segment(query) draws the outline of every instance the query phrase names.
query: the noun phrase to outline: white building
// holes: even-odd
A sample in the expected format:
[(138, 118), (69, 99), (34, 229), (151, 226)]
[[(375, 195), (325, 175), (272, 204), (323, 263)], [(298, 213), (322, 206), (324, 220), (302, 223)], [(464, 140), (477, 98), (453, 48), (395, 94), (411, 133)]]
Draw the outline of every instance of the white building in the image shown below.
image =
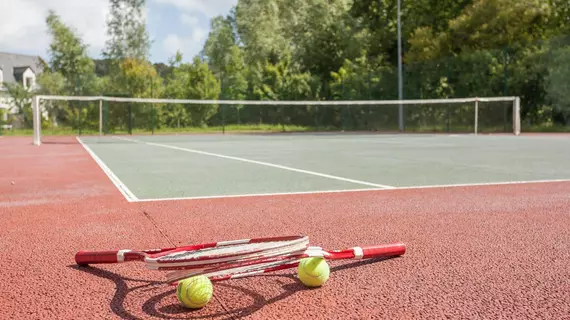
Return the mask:
[(36, 78), (42, 71), (40, 60), (38, 56), (25, 55), (12, 53), (0, 52), (0, 109), (4, 109), (2, 122), (6, 122), (11, 114), (15, 112), (12, 100), (6, 88), (5, 83), (11, 84), (18, 83), (30, 90), (36, 87)]

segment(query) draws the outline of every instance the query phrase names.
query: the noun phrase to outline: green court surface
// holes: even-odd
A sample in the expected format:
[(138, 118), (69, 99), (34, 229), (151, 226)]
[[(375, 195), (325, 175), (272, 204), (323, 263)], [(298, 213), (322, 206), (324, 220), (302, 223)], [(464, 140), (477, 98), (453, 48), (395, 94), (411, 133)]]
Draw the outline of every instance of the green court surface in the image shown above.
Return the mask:
[(570, 179), (570, 151), (568, 138), (554, 136), (414, 135), (352, 134), (284, 134), (250, 135), (234, 135), (126, 136), (83, 137), (79, 139), (121, 190), (135, 200), (157, 200), (169, 198), (194, 198), (262, 194), (315, 192), (365, 189), (379, 189), (467, 184), (503, 183)]

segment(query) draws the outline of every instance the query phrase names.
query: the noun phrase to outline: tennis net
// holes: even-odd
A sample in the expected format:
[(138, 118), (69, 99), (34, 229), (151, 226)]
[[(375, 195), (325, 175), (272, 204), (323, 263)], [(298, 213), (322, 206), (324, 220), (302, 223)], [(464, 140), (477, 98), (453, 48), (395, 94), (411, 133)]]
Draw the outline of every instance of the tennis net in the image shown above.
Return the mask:
[[(520, 131), (520, 99), (516, 97), (495, 97), (448, 99), (406, 100), (316, 101), (248, 101), (226, 100), (190, 100), (133, 98), (98, 96), (35, 96), (32, 103), (34, 124), (34, 144), (41, 145), (43, 132), (47, 134), (57, 131), (77, 135), (93, 135), (156, 134), (210, 132), (357, 132), (461, 133), (470, 134), (503, 132), (518, 135)], [(400, 127), (400, 115), (403, 117), (404, 128)]]

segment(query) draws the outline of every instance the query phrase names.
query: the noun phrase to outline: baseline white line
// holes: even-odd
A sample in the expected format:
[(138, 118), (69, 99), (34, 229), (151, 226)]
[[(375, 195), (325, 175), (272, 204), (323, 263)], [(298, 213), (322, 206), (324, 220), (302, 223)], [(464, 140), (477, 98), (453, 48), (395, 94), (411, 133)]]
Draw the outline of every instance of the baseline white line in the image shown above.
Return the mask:
[(334, 193), (356, 192), (375, 191), (392, 190), (394, 189), (380, 188), (370, 188), (366, 189), (346, 189), (334, 190), (312, 191), (287, 192), (277, 193), (261, 193), (229, 195), (200, 196), (192, 197), (182, 197), (162, 198), (158, 198), (140, 199), (135, 202), (147, 202), (164, 201), (187, 200), (200, 200), (215, 199), (234, 198), (257, 197), (277, 196), (298, 195), (325, 194)]
[(217, 199), (232, 198), (255, 197), (281, 196), (294, 195), (328, 194), (335, 193), (352, 193), (372, 191), (391, 191), (396, 192), (400, 190), (430, 189), (443, 188), (471, 187), (486, 186), (496, 186), (507, 185), (528, 184), (552, 183), (561, 182), (570, 182), (570, 179), (554, 179), (552, 180), (517, 181), (515, 181), (484, 183), (460, 184), (436, 185), (403, 187), (383, 188), (354, 189), (336, 190), (313, 191), (297, 192), (270, 193), (250, 194), (228, 195), (201, 196), (191, 197), (154, 198), (144, 199), (139, 199), (135, 202), (148, 202), (167, 201), (190, 200)]
[(476, 183), (454, 184), (432, 185), (420, 186), (398, 187), (393, 188), (392, 190), (404, 190), (423, 189), (446, 188), (466, 187), (489, 186), (513, 185), (522, 184), (534, 184), (547, 183), (566, 182), (570, 182), (570, 179), (548, 179), (546, 180), (535, 180), (517, 181), (495, 182)]
[(237, 157), (202, 151), (198, 150), (179, 147), (163, 144), (141, 141), (120, 137), (114, 137), (117, 139), (141, 143), (153, 146), (161, 147), (181, 151), (210, 156), (226, 159), (261, 165), (291, 171), (313, 175), (346, 182), (386, 189), (395, 188), (391, 186), (378, 184), (364, 181), (335, 176), (312, 171), (294, 168), (271, 163), (253, 160)]
[(121, 193), (125, 197), (128, 202), (135, 202), (140, 201), (128, 188), (112, 171), (89, 147), (85, 144), (83, 142), (79, 137), (76, 137), (77, 140), (91, 156)]

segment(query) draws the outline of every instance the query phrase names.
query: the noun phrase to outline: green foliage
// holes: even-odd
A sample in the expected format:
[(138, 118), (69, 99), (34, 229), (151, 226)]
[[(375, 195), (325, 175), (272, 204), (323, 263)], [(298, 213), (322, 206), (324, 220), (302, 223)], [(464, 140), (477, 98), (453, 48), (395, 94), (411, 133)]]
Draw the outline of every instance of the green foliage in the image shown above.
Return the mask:
[[(46, 22), (49, 33), (52, 38), (49, 48), (50, 59), (49, 64), (49, 71), (61, 74), (65, 79), (66, 92), (69, 94), (89, 94), (93, 93), (93, 83), (95, 79), (94, 68), (94, 62), (87, 56), (87, 47), (71, 28), (63, 23), (60, 18), (51, 10), (46, 18)], [(57, 83), (52, 86), (57, 86), (62, 83)]]
[(110, 4), (109, 8), (110, 10), (107, 26), (107, 34), (109, 38), (106, 43), (106, 47), (103, 53), (104, 57), (110, 60), (111, 64), (111, 68), (117, 68), (121, 60), (126, 58), (147, 59), (150, 48), (150, 40), (146, 28), (146, 22), (144, 16), (144, 11), (146, 0), (109, 0)]
[(311, 75), (307, 72), (301, 72), (298, 67), (291, 62), (290, 56), (287, 56), (277, 64), (266, 62), (264, 66), (260, 72), (254, 74), (254, 79), (251, 83), (253, 95), (256, 100), (306, 100), (311, 98)]
[[(210, 22), (211, 29), (199, 56), (186, 64), (179, 52), (167, 63), (147, 61), (150, 44), (143, 12), (146, 0), (109, 0), (108, 40), (101, 61), (87, 58), (87, 47), (73, 29), (63, 24), (55, 13), (50, 12), (46, 20), (52, 40), (49, 63), (44, 63), (45, 72), (38, 80), (42, 94), (83, 95), (101, 94), (140, 97), (157, 97), (187, 99), (276, 100), (376, 100), (397, 99), (397, 0), (238, 0), (236, 6), (225, 16), (214, 17)], [(523, 122), (527, 126), (554, 127), (569, 124), (567, 79), (570, 75), (567, 69), (570, 43), (570, 2), (565, 0), (418, 0), (402, 2), (402, 24), (404, 75), (404, 98), (411, 99), (510, 95), (521, 97)], [(107, 106), (106, 117), (110, 130), (127, 130), (133, 125), (150, 129), (184, 130), (189, 127), (214, 127), (223, 123), (247, 124), (252, 127), (300, 125), (324, 128), (375, 128), (397, 124), (397, 114), (385, 108), (353, 107), (274, 107), (254, 108), (250, 106), (127, 104), (116, 103)], [(472, 113), (468, 108), (444, 108), (426, 107), (407, 112), (407, 123), (422, 129), (430, 126), (427, 121), (446, 121), (449, 129), (453, 117), (459, 127), (468, 127)], [(97, 108), (91, 104), (45, 103), (53, 123), (93, 127), (98, 119)], [(510, 110), (500, 109), (501, 120)]]
[[(60, 72), (55, 71), (45, 71), (36, 79), (39, 86), (39, 94), (48, 95), (68, 95), (69, 86), (67, 80)], [(65, 111), (69, 104), (65, 102), (57, 101), (44, 101), (43, 106), (46, 110), (52, 124), (56, 126), (61, 121), (65, 119)]]
[(32, 116), (31, 103), (31, 99), (33, 95), (33, 92), (25, 88), (19, 83), (14, 84), (10, 83), (4, 83), (5, 89), (6, 87), (8, 93), (11, 98), (10, 103), (11, 106), (15, 112), (12, 116), (12, 122), (16, 122), (25, 127), (26, 128), (31, 128), (33, 119)]
[(212, 19), (211, 24), (211, 30), (203, 48), (203, 54), (208, 62), (209, 65), (215, 74), (223, 73), (227, 71), (225, 67), (231, 54), (231, 48), (236, 45), (236, 41), (234, 33), (233, 33), (231, 21), (220, 16), (219, 16)]
[[(182, 55), (178, 52), (173, 62), (174, 70), (171, 76), (167, 81), (165, 91), (166, 97), (174, 99), (185, 99), (214, 100), (219, 98), (220, 90), (220, 84), (206, 63), (195, 57), (191, 63), (182, 63)], [(168, 105), (164, 106), (165, 116), (165, 121), (172, 126), (175, 122), (177, 127), (186, 125), (199, 126), (205, 126), (207, 122), (217, 111), (217, 106), (211, 105)]]
[(125, 58), (120, 65), (120, 72), (115, 80), (113, 87), (120, 92), (128, 92), (128, 95), (132, 97), (147, 98), (154, 96), (161, 96), (163, 89), (163, 83), (156, 70), (150, 62), (133, 58)]
[(431, 26), (417, 29), (409, 40), (411, 47), (407, 56), (407, 61), (418, 61), (485, 49), (494, 49), (508, 46), (512, 47), (529, 44), (536, 40), (541, 38), (547, 25), (551, 9), (540, 0), (521, 1), (517, 0), (475, 0), (472, 5), (466, 7), (458, 17), (449, 21), (449, 29), (436, 34)]
[(66, 77), (62, 73), (55, 71), (48, 71), (40, 74), (37, 79), (37, 82), (39, 86), (39, 93), (45, 95), (63, 95), (67, 94), (67, 90), (68, 86)]
[(558, 113), (558, 117), (560, 118), (560, 122), (566, 125), (570, 125), (570, 92), (569, 88), (570, 70), (570, 46), (564, 48), (556, 49), (552, 54), (552, 60), (549, 66), (549, 76), (547, 80), (547, 95), (554, 103), (554, 112)]
[(236, 46), (231, 46), (229, 53), (227, 63), (224, 67), (222, 92), (224, 99), (239, 100), (244, 100), (246, 97), (248, 85), (247, 78), (247, 66), (244, 60), (242, 50)]
[(382, 62), (378, 63), (373, 63), (368, 60), (365, 55), (353, 61), (346, 59), (337, 72), (331, 72), (332, 81), (331, 84), (331, 89), (333, 96), (336, 100), (354, 100), (369, 99), (373, 96), (378, 96), (383, 94), (382, 89), (383, 77), (387, 69)]

